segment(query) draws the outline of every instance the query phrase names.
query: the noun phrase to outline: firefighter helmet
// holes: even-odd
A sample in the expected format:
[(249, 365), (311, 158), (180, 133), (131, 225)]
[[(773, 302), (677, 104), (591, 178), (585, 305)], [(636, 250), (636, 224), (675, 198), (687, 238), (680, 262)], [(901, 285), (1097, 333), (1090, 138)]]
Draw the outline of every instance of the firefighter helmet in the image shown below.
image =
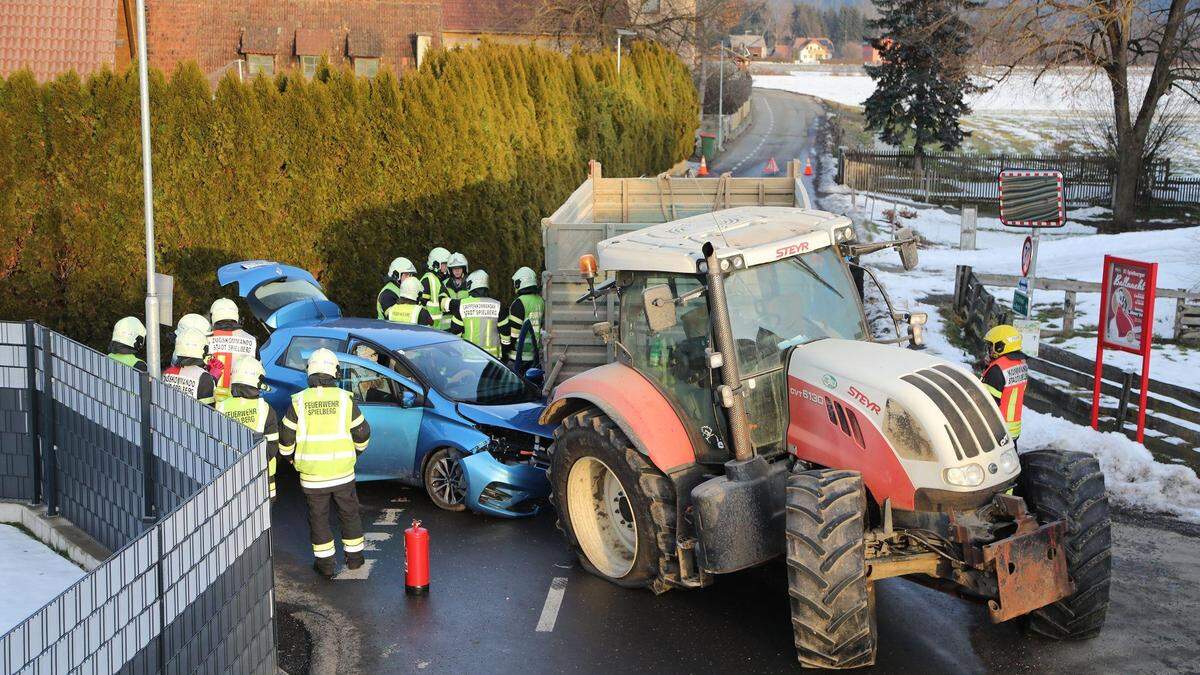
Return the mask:
[(241, 384), (257, 388), (261, 386), (265, 373), (264, 369), (260, 362), (256, 359), (248, 356), (244, 356), (235, 361), (232, 368), (231, 379), (231, 384)]
[(470, 273), (467, 278), (467, 289), (473, 292), (477, 290), (485, 290), (489, 288), (489, 278), (486, 271), (480, 269)]
[(449, 262), (451, 255), (450, 251), (442, 247), (435, 247), (430, 251), (427, 262), (427, 266), (430, 271), (438, 271), (441, 264), (445, 264)]
[(141, 349), (144, 343), (147, 333), (146, 328), (138, 318), (132, 316), (128, 316), (119, 320), (114, 326), (112, 334), (112, 341), (137, 350)]
[(519, 290), (526, 288), (537, 287), (537, 275), (530, 267), (523, 266), (516, 271), (512, 276), (514, 289)]
[(336, 377), (339, 361), (335, 354), (331, 350), (324, 348), (319, 348), (310, 355), (307, 366), (307, 373), (309, 376), (319, 374), (327, 375), (331, 377)]
[(1022, 336), (1014, 326), (1007, 324), (1002, 324), (994, 327), (985, 334), (984, 339), (988, 343), (990, 355), (993, 359), (1003, 355), (1022, 350)]
[(465, 255), (459, 252), (455, 252), (450, 257), (448, 263), (448, 269), (452, 269), (460, 266), (463, 270), (464, 274), (469, 270), (469, 264)]
[(225, 298), (219, 298), (212, 303), (210, 310), (210, 317), (213, 324), (223, 321), (228, 321), (239, 322), (239, 311), (236, 304), (232, 300)]
[(183, 328), (177, 335), (174, 347), (174, 356), (176, 359), (181, 358), (188, 358), (201, 359), (205, 358), (207, 350), (207, 339), (206, 335), (197, 330), (189, 328)]
[(211, 334), (211, 327), (208, 320), (200, 314), (190, 313), (182, 316), (179, 320), (175, 331), (177, 338), (184, 330), (194, 330), (204, 335)]
[(389, 267), (389, 276), (394, 282), (399, 282), (402, 274), (408, 274), (417, 275), (417, 270), (411, 261), (405, 257), (397, 257), (391, 263)]
[(400, 297), (415, 302), (417, 301), (422, 291), (422, 284), (416, 277), (408, 277), (401, 282), (400, 287)]

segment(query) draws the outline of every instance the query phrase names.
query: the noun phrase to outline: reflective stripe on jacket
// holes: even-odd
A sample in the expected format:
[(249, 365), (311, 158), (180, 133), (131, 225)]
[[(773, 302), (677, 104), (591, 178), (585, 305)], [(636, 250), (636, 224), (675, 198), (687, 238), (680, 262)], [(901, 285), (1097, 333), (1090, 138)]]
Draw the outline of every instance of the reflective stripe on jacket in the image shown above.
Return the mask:
[(534, 356), (534, 346), (535, 342), (540, 345), (542, 323), (544, 315), (544, 302), (541, 296), (536, 294), (522, 294), (515, 299), (514, 306), (519, 304), (522, 314), (515, 316), (511, 311), (508, 320), (508, 331), (511, 348), (510, 359), (515, 360), (517, 347), (522, 329), (526, 323), (530, 326), (521, 354), (523, 362), (531, 362)]
[(498, 300), (482, 297), (469, 297), (459, 301), (457, 320), (461, 321), (463, 330), (462, 337), (480, 347), (497, 358), (501, 357), (501, 346), (499, 324), (502, 305)]
[(271, 450), (273, 444), (278, 442), (279, 435), (276, 428), (271, 434), (266, 432), (266, 426), (270, 412), (270, 408), (266, 401), (261, 398), (230, 397), (216, 403), (215, 410), (240, 423), (263, 436), (268, 445), (268, 477), (270, 493), (273, 497), (276, 491), (275, 479), (277, 464), (277, 458)]
[(312, 387), (292, 396), (292, 404), (297, 415), (294, 460), (303, 487), (310, 488), (331, 487), (354, 481), (354, 469), (358, 453), (350, 431), (360, 420), (351, 419), (354, 408), (351, 394), (336, 387)]
[(443, 329), (449, 326), (447, 322), (445, 326), (441, 325), (448, 320), (443, 315), (442, 305), (443, 289), (443, 282), (437, 274), (431, 271), (424, 274), (421, 278), (423, 290), (420, 299), (432, 318), (436, 328)]
[(1028, 367), (1024, 358), (1015, 358), (1010, 355), (1002, 355), (991, 363), (984, 373), (984, 385), (996, 401), (1006, 422), (1009, 434), (1014, 440), (1020, 437), (1022, 426), (1023, 400), (1028, 380)]

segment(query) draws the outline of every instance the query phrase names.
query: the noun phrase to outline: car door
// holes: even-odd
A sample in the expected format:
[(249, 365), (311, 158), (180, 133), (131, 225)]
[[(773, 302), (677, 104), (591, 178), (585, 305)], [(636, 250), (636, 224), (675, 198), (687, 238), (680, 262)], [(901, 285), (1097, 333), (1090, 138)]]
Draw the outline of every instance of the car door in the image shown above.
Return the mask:
[(371, 440), (367, 449), (358, 459), (356, 470), (358, 480), (413, 479), (416, 475), (415, 458), (424, 410), (424, 397), (418, 385), (366, 359), (339, 353), (340, 364), (338, 386), (351, 393), (371, 428)]

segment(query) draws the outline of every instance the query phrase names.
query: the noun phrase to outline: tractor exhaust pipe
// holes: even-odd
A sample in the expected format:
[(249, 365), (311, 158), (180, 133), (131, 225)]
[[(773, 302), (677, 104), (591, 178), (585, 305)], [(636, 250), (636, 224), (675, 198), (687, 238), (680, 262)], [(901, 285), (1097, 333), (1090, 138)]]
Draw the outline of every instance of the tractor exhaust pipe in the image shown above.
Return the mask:
[(715, 254), (715, 249), (711, 242), (706, 242), (702, 249), (706, 264), (707, 281), (715, 346), (722, 358), (721, 373), (722, 386), (718, 388), (719, 398), (726, 409), (736, 461), (750, 460), (754, 455), (745, 403), (741, 388), (741, 381), (736, 344), (732, 332), (723, 280), (725, 272)]

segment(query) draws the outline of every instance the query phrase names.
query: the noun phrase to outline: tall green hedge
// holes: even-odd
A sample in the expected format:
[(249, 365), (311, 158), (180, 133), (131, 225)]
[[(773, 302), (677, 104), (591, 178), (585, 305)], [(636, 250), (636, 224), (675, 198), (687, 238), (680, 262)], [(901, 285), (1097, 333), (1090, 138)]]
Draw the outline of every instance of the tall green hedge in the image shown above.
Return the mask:
[[(541, 265), (540, 222), (584, 179), (588, 158), (600, 159), (613, 176), (661, 172), (690, 153), (698, 106), (690, 75), (675, 55), (651, 45), (636, 45), (617, 78), (612, 53), (561, 53), (529, 47), (489, 46), (436, 53), (417, 71), (367, 80), (324, 66), (312, 82), (292, 73), (244, 83), (227, 76), (213, 93), (195, 65), (182, 66), (169, 79), (152, 72), (151, 91), (158, 266), (176, 277), (175, 314), (204, 310), (221, 292), (214, 277), (217, 266), (242, 259), (268, 258), (310, 269), (349, 315), (369, 313), (389, 260), (403, 254), (421, 266), (431, 246), (465, 252), (474, 267), (485, 267), (502, 294), (508, 294), (508, 278), (519, 265)], [(0, 81), (0, 318), (32, 318), (94, 345), (104, 345), (114, 319), (142, 312), (144, 257), (137, 79), (134, 71), (102, 72), (83, 80), (72, 74), (40, 86), (27, 72)]]

